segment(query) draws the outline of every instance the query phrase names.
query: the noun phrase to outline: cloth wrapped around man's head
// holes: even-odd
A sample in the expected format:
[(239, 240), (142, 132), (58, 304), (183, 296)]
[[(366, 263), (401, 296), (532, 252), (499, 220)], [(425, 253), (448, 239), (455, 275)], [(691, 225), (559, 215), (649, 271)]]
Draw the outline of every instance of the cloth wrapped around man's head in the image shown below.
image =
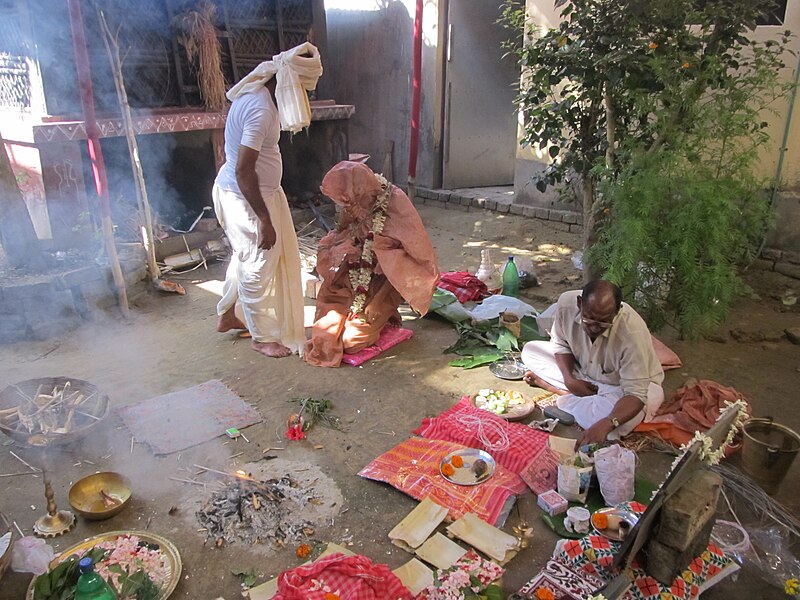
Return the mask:
[(400, 324), (397, 307), (405, 300), (417, 313), (426, 314), (439, 276), (434, 250), (419, 214), (403, 191), (375, 174), (363, 163), (343, 161), (332, 168), (323, 179), (320, 191), (342, 207), (337, 228), (321, 240), (317, 260), (317, 270), (323, 282), (317, 298), (316, 319), (305, 355), (307, 362), (323, 366), (338, 366), (343, 352), (355, 352), (375, 342), (386, 323)]

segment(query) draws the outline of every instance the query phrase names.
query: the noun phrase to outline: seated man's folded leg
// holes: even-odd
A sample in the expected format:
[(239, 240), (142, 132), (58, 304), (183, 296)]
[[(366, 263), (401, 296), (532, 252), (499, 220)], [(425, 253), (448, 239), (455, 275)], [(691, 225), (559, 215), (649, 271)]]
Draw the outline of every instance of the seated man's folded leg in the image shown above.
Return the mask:
[(345, 326), (342, 338), (344, 352), (348, 354), (354, 354), (367, 347), (373, 344), (378, 340), (381, 330), (386, 323), (385, 319), (378, 323), (367, 323), (366, 321), (354, 320), (348, 320)]
[(525, 366), (547, 385), (560, 390), (566, 390), (562, 375), (555, 361), (555, 353), (556, 345), (551, 342), (545, 341), (532, 341), (525, 344), (522, 350), (521, 359)]

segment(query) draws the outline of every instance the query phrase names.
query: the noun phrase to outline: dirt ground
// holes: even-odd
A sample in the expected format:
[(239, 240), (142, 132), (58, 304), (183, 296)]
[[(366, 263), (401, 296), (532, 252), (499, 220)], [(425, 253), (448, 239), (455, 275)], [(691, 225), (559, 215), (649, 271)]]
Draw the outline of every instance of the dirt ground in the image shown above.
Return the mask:
[[(499, 383), (485, 368), (465, 372), (448, 366), (442, 350), (457, 339), (453, 328), (446, 322), (405, 313), (406, 325), (415, 331), (413, 339), (360, 368), (321, 369), (308, 366), (296, 357), (278, 360), (264, 358), (249, 349), (249, 341), (214, 332), (215, 283), (224, 277), (224, 263), (180, 276), (189, 293), (184, 297), (147, 292), (136, 297), (132, 318), (126, 321), (114, 314), (98, 314), (93, 322), (59, 339), (0, 346), (0, 387), (30, 378), (61, 375), (89, 380), (109, 395), (115, 408), (219, 378), (260, 411), (264, 421), (245, 430), (249, 443), (218, 438), (178, 454), (155, 458), (144, 445), (131, 446), (131, 436), (113, 413), (88, 440), (53, 455), (55, 498), (60, 507), (68, 508), (67, 493), (72, 482), (95, 471), (112, 470), (124, 473), (133, 482), (134, 496), (130, 508), (103, 523), (79, 520), (74, 530), (51, 542), (57, 551), (100, 532), (143, 528), (170, 538), (180, 550), (184, 572), (173, 598), (237, 598), (241, 580), (230, 572), (256, 569), (262, 581), (299, 562), (294, 548), (231, 545), (219, 548), (206, 543), (192, 516), (193, 507), (208, 494), (202, 487), (173, 481), (198, 472), (191, 465), (200, 464), (228, 472), (263, 459), (265, 450), (287, 461), (314, 464), (338, 485), (344, 500), (328, 520), (317, 524), (314, 540), (338, 542), (394, 568), (409, 560), (409, 555), (389, 543), (387, 534), (417, 503), (391, 487), (357, 477), (357, 472), (372, 459), (407, 437), (423, 417), (440, 413), (464, 394)], [(774, 333), (800, 325), (800, 306), (784, 307), (779, 298), (800, 283), (773, 273), (753, 273), (747, 276), (755, 294), (740, 301), (717, 341), (685, 342), (667, 330), (660, 336), (682, 357), (685, 367), (667, 374), (665, 385), (668, 395), (690, 376), (715, 380), (742, 391), (751, 401), (757, 416), (771, 415), (790, 428), (800, 431), (800, 405), (796, 404), (800, 378), (800, 348)], [(529, 255), (537, 265), (541, 286), (523, 291), (523, 296), (541, 311), (564, 290), (579, 287), (580, 275), (569, 259), (580, 239), (574, 234), (557, 231), (545, 222), (506, 214), (457, 211), (425, 206), (419, 208), (436, 246), (441, 270), (476, 270), (482, 247), (494, 248), (497, 263), (507, 251)], [(509, 563), (503, 586), (511, 593), (543, 566), (558, 538), (541, 522), (533, 495), (526, 494), (508, 520), (506, 531), (523, 518), (535, 528), (531, 546)], [(329, 398), (349, 431), (313, 428), (305, 441), (291, 442), (283, 438), (290, 397)], [(0, 479), (0, 508), (28, 534), (35, 519), (46, 512), (40, 477), (18, 476)], [(703, 597), (783, 597), (782, 590), (766, 587), (752, 572), (743, 571), (737, 582), (726, 580)], [(27, 470), (9, 451), (31, 462), (38, 460), (34, 453), (0, 436), (0, 474)], [(776, 499), (796, 514), (800, 513), (800, 463), (796, 461)], [(640, 456), (640, 472), (658, 482), (673, 458), (650, 451)], [(31, 575), (8, 572), (0, 585), (1, 599), (23, 599)], [(738, 343), (726, 332), (735, 329), (763, 333), (772, 341)], [(556, 433), (575, 436), (575, 429), (558, 429)], [(510, 384), (524, 393), (522, 381)], [(197, 478), (214, 481), (208, 473)]]

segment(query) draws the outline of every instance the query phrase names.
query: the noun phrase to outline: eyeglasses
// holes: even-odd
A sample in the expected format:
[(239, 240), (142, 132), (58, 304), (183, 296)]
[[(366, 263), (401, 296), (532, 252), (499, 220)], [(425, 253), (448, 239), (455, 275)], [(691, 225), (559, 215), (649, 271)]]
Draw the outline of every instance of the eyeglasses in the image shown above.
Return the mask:
[(601, 329), (608, 329), (613, 326), (613, 322), (607, 322), (599, 321), (583, 317), (581, 317), (581, 320), (584, 325), (590, 326), (597, 327)]

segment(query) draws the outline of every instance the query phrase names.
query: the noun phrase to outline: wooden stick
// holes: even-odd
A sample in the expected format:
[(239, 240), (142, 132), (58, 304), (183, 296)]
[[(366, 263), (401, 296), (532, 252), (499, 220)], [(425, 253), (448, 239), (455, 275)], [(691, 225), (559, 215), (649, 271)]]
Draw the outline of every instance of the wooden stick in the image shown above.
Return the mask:
[(237, 476), (233, 474), (222, 471), (196, 464), (193, 464), (194, 467), (222, 475), (232, 478), (237, 478)]
[(133, 121), (122, 72), (122, 68), (118, 44), (108, 25), (103, 10), (98, 10), (104, 42), (110, 61), (122, 117), (122, 121), (130, 156), (136, 190), (138, 208), (143, 219), (141, 227), (144, 248), (146, 252), (148, 269), (152, 280), (159, 279), (161, 272), (156, 261), (155, 251), (152, 214), (139, 155), (139, 150), (137, 141), (133, 131)]
[(34, 467), (16, 454), (13, 451), (9, 451), (11, 455), (23, 464), (28, 467), (34, 472), (38, 472), (37, 473), (41, 472), (41, 469)]
[(21, 537), (25, 537), (24, 533), (18, 525), (16, 521), (13, 521), (13, 524), (19, 533)]
[(13, 477), (17, 476), (30, 475), (37, 475), (37, 472), (26, 471), (26, 472), (11, 473), (5, 474), (0, 474), (0, 478)]
[(197, 481), (179, 478), (173, 477), (169, 477), (169, 479), (174, 481), (191, 484), (198, 485), (205, 487), (206, 483)]

